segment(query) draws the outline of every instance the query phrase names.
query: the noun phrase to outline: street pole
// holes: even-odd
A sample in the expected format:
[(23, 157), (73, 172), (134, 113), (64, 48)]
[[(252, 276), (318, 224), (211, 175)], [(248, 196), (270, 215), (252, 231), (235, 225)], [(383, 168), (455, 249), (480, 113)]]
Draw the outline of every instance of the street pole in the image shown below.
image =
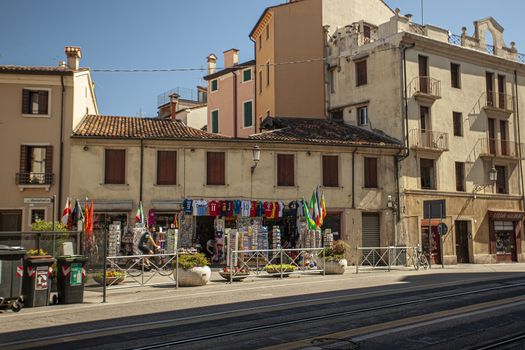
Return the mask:
[(55, 211), (56, 195), (54, 195), (51, 197), (52, 207), (52, 230), (54, 233), (55, 229), (55, 219), (56, 219), (55, 215), (56, 215)]
[[(442, 268), (444, 269), (444, 261), (443, 242), (443, 235), (445, 234), (444, 232), (438, 232), (440, 237), (440, 256)], [(443, 217), (443, 202), (441, 202), (440, 205), (440, 229), (442, 231)]]

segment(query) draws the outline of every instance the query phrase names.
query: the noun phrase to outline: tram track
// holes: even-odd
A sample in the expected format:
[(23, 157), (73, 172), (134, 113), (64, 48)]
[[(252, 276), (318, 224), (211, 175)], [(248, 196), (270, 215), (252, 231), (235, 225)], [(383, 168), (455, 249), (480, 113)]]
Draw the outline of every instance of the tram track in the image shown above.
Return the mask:
[(491, 343), (483, 345), (480, 347), (474, 347), (468, 350), (485, 350), (500, 349), (505, 346), (507, 346), (518, 343), (522, 343), (525, 342), (525, 333), (521, 333), (521, 334), (514, 335), (510, 337), (502, 338), (504, 339), (499, 339)]

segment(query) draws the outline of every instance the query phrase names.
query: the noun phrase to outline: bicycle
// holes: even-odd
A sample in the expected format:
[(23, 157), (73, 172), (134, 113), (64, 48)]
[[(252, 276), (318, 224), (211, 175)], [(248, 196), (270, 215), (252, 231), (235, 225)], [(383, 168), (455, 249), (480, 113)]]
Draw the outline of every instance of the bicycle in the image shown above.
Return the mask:
[(418, 245), (417, 249), (415, 252), (414, 262), (413, 262), (415, 270), (418, 271), (421, 267), (426, 270), (429, 269), (430, 265), (427, 257), (423, 252)]

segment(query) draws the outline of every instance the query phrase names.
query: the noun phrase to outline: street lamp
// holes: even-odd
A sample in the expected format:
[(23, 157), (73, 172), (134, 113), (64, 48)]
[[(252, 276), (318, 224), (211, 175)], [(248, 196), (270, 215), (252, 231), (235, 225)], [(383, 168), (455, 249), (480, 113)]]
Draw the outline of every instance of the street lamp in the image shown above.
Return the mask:
[(257, 145), (255, 145), (252, 150), (252, 159), (254, 163), (255, 164), (251, 166), (251, 174), (253, 174), (260, 160), (261, 151), (259, 146)]
[(394, 200), (392, 196), (393, 195), (388, 195), (387, 198), (387, 208), (391, 210), (392, 210), (393, 215), (394, 237), (394, 246), (398, 247), (397, 246), (397, 204)]
[(493, 166), (489, 172), (489, 179), (491, 182), (495, 182), (497, 181), (497, 177), (498, 173), (496, 168)]

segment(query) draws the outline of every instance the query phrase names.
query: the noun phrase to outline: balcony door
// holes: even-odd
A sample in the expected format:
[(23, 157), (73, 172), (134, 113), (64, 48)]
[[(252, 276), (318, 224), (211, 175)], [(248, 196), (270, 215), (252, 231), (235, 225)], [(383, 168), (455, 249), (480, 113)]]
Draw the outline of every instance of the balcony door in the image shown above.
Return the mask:
[(420, 134), (421, 132), (420, 138), (421, 146), (426, 147), (432, 147), (432, 135), (431, 128), (430, 111), (429, 107), (425, 106), (420, 106)]
[(428, 66), (428, 57), (426, 56), (418, 55), (419, 72), (420, 88), (420, 92), (425, 93), (430, 93), (430, 84)]
[(487, 106), (492, 107), (494, 107), (494, 74), (490, 72), (486, 72), (486, 88), (487, 102)]
[(501, 155), (505, 156), (509, 154), (509, 148), (508, 150), (509, 143), (507, 137), (508, 139), (507, 122), (502, 120), (500, 122), (500, 133), (501, 141), (500, 139), (501, 145)]
[(505, 102), (505, 76), (503, 75), (498, 75), (498, 107), (501, 109), (506, 109)]
[(496, 137), (495, 124), (495, 120), (489, 117), (488, 122), (488, 133), (489, 141), (488, 139), (490, 155), (491, 154), (495, 155), (496, 153)]

